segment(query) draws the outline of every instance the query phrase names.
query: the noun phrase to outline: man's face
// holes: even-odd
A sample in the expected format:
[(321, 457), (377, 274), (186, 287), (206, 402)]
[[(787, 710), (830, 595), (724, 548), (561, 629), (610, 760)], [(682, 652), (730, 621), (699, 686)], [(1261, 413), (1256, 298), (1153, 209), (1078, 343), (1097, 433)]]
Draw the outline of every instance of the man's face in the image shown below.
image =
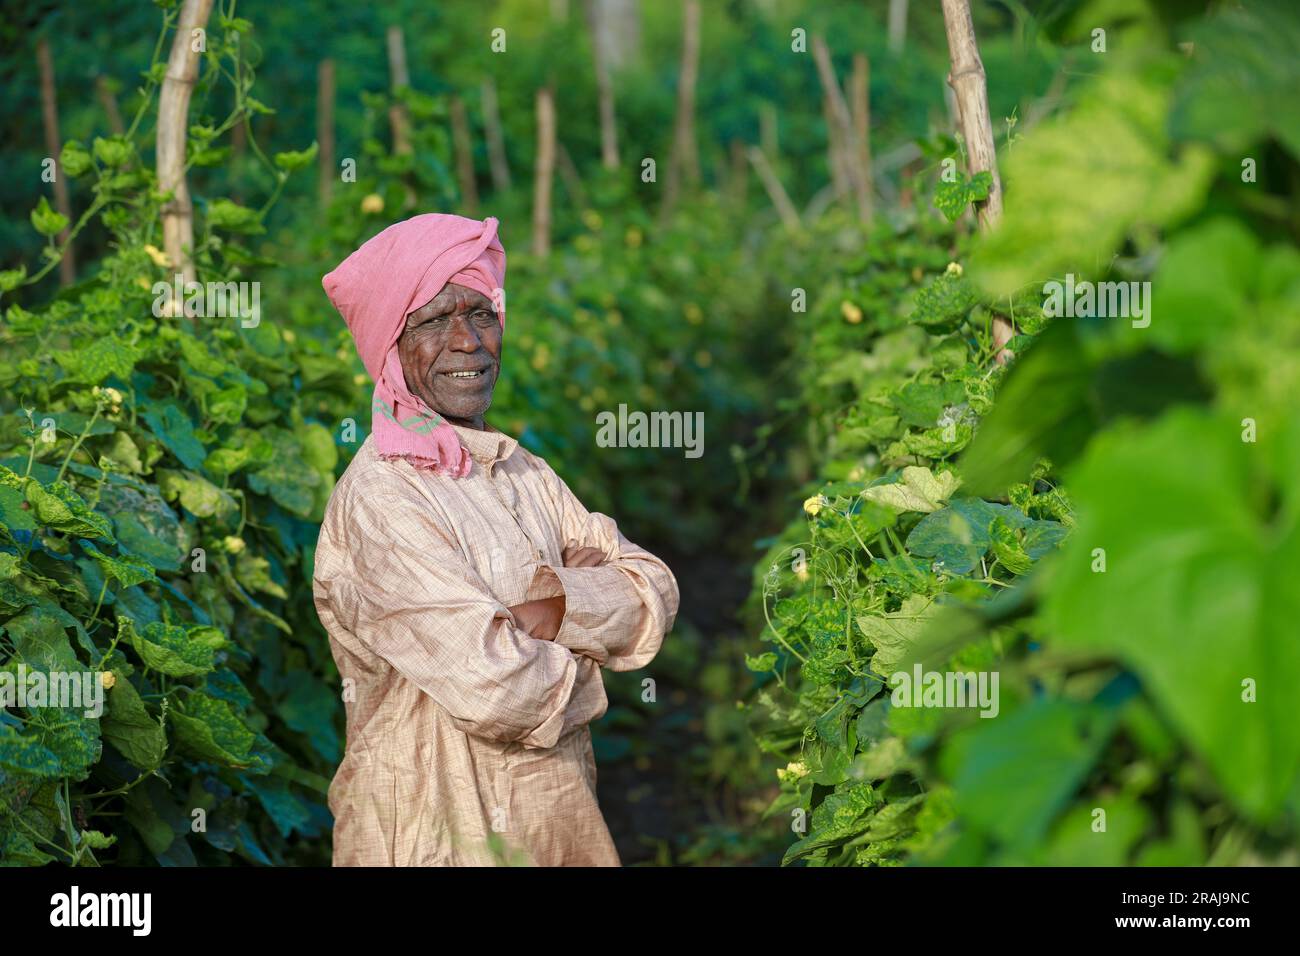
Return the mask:
[(407, 388), (435, 411), (454, 423), (482, 429), (484, 414), (490, 405), (499, 372), (502, 330), (492, 303), (483, 293), (449, 282), (436, 297), (407, 316), (405, 329), (398, 341), (398, 349)]

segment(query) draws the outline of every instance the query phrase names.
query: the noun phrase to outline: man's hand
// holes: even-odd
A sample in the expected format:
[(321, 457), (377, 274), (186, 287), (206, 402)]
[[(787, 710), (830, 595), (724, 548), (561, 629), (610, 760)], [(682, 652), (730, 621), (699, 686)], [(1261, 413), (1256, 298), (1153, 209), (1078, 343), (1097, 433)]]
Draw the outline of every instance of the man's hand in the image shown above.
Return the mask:
[(562, 556), (565, 567), (594, 567), (605, 563), (606, 557), (605, 552), (597, 548), (570, 546), (564, 549)]
[(566, 607), (563, 595), (555, 597), (533, 600), (509, 607), (518, 627), (537, 639), (550, 641), (554, 640), (562, 623)]

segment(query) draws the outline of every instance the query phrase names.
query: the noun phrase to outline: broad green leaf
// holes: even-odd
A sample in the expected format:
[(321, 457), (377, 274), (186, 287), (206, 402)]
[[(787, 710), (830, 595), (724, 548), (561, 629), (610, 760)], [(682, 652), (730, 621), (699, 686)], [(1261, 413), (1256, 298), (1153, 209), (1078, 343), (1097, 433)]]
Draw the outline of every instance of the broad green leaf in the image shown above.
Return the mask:
[(251, 767), (257, 762), (251, 751), (255, 741), (255, 734), (245, 726), (226, 701), (213, 698), (201, 693), (192, 693), (185, 698), (185, 713), (173, 712), (170, 717), (175, 729), (175, 740), (179, 750), (193, 758), (236, 768)]
[(105, 540), (112, 543), (114, 539), (111, 530), (111, 524), (107, 518), (91, 510), (84, 500), (64, 481), (55, 481), (46, 488), (34, 480), (29, 480), (26, 489), (26, 497), (37, 522), (54, 530), (60, 531), (83, 538)]
[(140, 770), (148, 772), (160, 767), (166, 748), (166, 736), (160, 721), (151, 717), (137, 691), (124, 674), (115, 671), (115, 682), (108, 695), (108, 711), (101, 723), (103, 738), (110, 743), (130, 762)]
[(888, 506), (902, 512), (932, 512), (940, 508), (958, 486), (959, 480), (949, 471), (943, 471), (936, 475), (928, 468), (910, 465), (902, 470), (899, 480), (893, 483), (876, 485), (863, 490), (861, 497)]
[(179, 501), (187, 511), (199, 517), (219, 516), (231, 513), (238, 509), (238, 504), (231, 495), (196, 473), (189, 471), (177, 471), (160, 468), (157, 473), (159, 488), (164, 498), (170, 501)]
[(225, 644), (224, 636), (216, 628), (200, 626), (188, 627), (157, 622), (148, 624), (142, 631), (137, 631), (131, 618), (119, 617), (118, 622), (122, 641), (134, 648), (146, 666), (169, 676), (180, 678), (198, 676), (214, 670), (215, 651)]
[(876, 649), (871, 661), (871, 667), (876, 673), (887, 677), (896, 670), (898, 665), (927, 622), (937, 612), (932, 599), (922, 594), (910, 594), (903, 602), (899, 611), (882, 614), (861, 614), (856, 617), (858, 627)]
[[(1300, 763), (1300, 725), (1294, 718), (1293, 687), (1300, 686), (1300, 661), (1290, 636), (1300, 615), (1300, 592), (1289, 578), (1300, 559), (1300, 428), (1293, 420), (1281, 424), (1268, 445), (1243, 443), (1237, 421), (1190, 409), (1174, 411), (1152, 426), (1117, 428), (1098, 441), (1067, 478), (1079, 515), (1078, 527), (1054, 564), (1042, 611), (1049, 631), (1065, 648), (1111, 655), (1134, 670), (1194, 752), (1207, 762), (1224, 793), (1247, 815), (1262, 822), (1275, 818), (1296, 786)], [(1281, 501), (1275, 513), (1269, 495)]]
[(151, 403), (142, 411), (141, 416), (158, 439), (186, 468), (194, 470), (201, 468), (207, 453), (203, 445), (195, 436), (193, 421), (176, 403), (168, 401), (164, 403)]
[(104, 554), (88, 542), (83, 546), (94, 560), (104, 575), (118, 582), (122, 587), (127, 588), (150, 581), (157, 580), (152, 566), (142, 560), (126, 555), (115, 557)]
[(1011, 847), (1031, 846), (1037, 843), (1081, 784), (1106, 745), (1116, 722), (1117, 708), (1060, 699), (1041, 698), (1014, 710), (1005, 706), (997, 719), (981, 720), (952, 739), (942, 753), (940, 763), (944, 778), (952, 782), (962, 823)]
[[(982, 239), (972, 258), (969, 273), (993, 297), (1007, 297), (1023, 287), (1091, 269), (1112, 259), (1131, 231), (1140, 226), (1163, 226), (1179, 220), (1200, 206), (1215, 166), (1209, 150), (1197, 145), (1184, 146), (1171, 162), (1165, 122), (1170, 100), (1170, 69), (1158, 69), (1155, 57), (1146, 57), (1141, 70), (1118, 68), (1104, 71), (1083, 88), (1073, 109), (1041, 124), (1022, 137), (1005, 158), (1003, 182), (1009, 183), (1002, 222)], [(1080, 143), (1105, 144), (1101, 149), (1080, 149)]]

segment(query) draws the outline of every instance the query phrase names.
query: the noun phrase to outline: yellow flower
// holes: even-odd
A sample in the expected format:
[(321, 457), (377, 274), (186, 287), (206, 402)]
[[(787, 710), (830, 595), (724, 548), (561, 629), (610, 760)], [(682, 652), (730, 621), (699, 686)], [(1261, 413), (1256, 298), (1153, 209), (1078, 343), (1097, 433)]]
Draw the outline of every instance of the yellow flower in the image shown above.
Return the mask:
[(116, 680), (114, 672), (106, 671), (100, 674), (102, 686), (107, 689), (111, 689), (115, 684)]
[(242, 537), (232, 536), (228, 536), (223, 539), (223, 544), (226, 551), (231, 554), (239, 554), (244, 550), (246, 545)]
[(957, 276), (959, 277), (963, 275), (963, 268), (958, 262), (950, 262), (946, 268), (946, 274)]
[(296, 334), (291, 330), (286, 329), (282, 331), (282, 335), (284, 342), (292, 344), (296, 339)]
[(170, 261), (166, 254), (151, 244), (145, 244), (143, 248), (156, 265), (166, 268), (170, 267)]
[(353, 376), (354, 385), (359, 386), (364, 386), (368, 380), (368, 376), (363, 373), (359, 373)]
[(784, 782), (793, 782), (803, 777), (808, 775), (809, 771), (806, 765), (802, 762), (790, 762), (786, 768), (778, 768), (777, 773), (778, 779)]
[(384, 208), (384, 201), (383, 197), (376, 193), (371, 193), (363, 198), (360, 205), (361, 212), (365, 214), (377, 214), (382, 212)]
[(861, 322), (863, 318), (863, 314), (862, 310), (859, 306), (852, 302), (846, 300), (842, 302), (841, 309), (842, 314), (845, 320), (851, 324), (857, 324)]
[(597, 231), (602, 227), (603, 223), (602, 217), (595, 210), (587, 210), (582, 213), (582, 220), (587, 227), (593, 231)]
[(830, 502), (822, 495), (816, 495), (805, 500), (803, 504), (803, 509), (805, 513), (811, 516), (815, 516)]
[(136, 278), (136, 285), (143, 289), (148, 290), (152, 289), (152, 284), (149, 279), (143, 276), (141, 276)]

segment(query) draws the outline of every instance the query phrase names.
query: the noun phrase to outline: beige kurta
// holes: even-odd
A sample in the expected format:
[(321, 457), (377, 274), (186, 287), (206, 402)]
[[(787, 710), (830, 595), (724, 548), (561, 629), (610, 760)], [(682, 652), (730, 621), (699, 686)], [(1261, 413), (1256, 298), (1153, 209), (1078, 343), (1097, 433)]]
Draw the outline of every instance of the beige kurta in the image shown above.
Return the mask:
[[(600, 671), (642, 668), (657, 652), (680, 606), (676, 580), (665, 563), (626, 539), (609, 516), (588, 512), (548, 464), (499, 431), (454, 427), (474, 460), (471, 474), (459, 480), (379, 458), (368, 437), (331, 495), (315, 554), (314, 595), (343, 683), (347, 722), (347, 751), (328, 792), (334, 820), (334, 865), (489, 865), (506, 861), (544, 865), (620, 865), (595, 796), (596, 770), (588, 724), (608, 708)], [(507, 606), (564, 593), (566, 612), (555, 642), (536, 639), (517, 627)], [(564, 568), (561, 553), (569, 545), (601, 549), (608, 560), (598, 567)]]

